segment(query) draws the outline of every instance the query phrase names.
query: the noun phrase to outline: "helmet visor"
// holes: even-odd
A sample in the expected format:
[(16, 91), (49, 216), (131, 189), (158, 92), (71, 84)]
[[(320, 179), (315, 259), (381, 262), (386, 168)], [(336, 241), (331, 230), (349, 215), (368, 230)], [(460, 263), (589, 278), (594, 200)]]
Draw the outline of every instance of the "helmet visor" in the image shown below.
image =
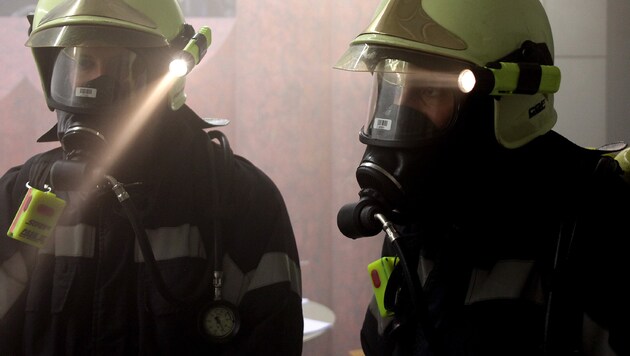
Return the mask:
[(52, 100), (66, 107), (86, 111), (114, 107), (129, 99), (147, 85), (147, 65), (137, 53), (126, 48), (104, 47), (66, 47), (59, 52), (56, 58), (52, 72), (50, 88)]
[(425, 69), (403, 60), (395, 59), (383, 59), (373, 69), (373, 89), (366, 124), (362, 127), (361, 137), (363, 142), (375, 145), (411, 147), (420, 145), (441, 136), (452, 127), (457, 116), (462, 94), (457, 85), (457, 74)]

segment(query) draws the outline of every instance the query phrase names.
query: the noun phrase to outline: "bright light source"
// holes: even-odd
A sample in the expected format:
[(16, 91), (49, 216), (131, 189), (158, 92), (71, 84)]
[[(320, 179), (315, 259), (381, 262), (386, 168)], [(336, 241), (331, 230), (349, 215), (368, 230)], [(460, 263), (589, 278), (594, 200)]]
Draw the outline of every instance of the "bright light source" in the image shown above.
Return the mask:
[(174, 59), (169, 65), (169, 71), (173, 76), (178, 77), (182, 77), (188, 73), (188, 64), (186, 60), (182, 59)]
[(207, 48), (211, 41), (211, 31), (209, 27), (203, 26), (199, 32), (195, 33), (186, 45), (180, 52), (177, 58), (173, 59), (169, 65), (169, 74), (175, 78), (186, 76), (197, 65), (205, 55), (207, 51)]
[(459, 88), (463, 93), (467, 93), (471, 92), (474, 88), (476, 84), (476, 79), (474, 74), (471, 70), (467, 69), (464, 69), (460, 74), (458, 78), (458, 84)]

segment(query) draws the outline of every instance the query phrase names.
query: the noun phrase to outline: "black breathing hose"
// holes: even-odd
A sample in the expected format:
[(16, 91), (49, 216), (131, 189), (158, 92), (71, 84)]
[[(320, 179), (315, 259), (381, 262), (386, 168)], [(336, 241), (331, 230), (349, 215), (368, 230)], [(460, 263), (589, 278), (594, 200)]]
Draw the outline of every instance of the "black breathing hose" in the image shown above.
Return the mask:
[[(204, 277), (191, 295), (180, 299), (175, 297), (168, 289), (160, 272), (157, 267), (157, 263), (151, 247), (145, 230), (140, 221), (139, 214), (128, 193), (121, 182), (120, 184), (114, 177), (106, 175), (105, 177), (110, 184), (128, 219), (135, 233), (145, 264), (159, 294), (168, 302), (177, 306), (183, 306), (199, 299), (202, 295), (207, 286), (205, 282), (209, 280), (212, 273), (212, 269), (209, 262), (207, 263), (208, 267), (204, 273)], [(207, 247), (206, 247), (207, 256), (209, 252)]]
[[(105, 175), (132, 226), (147, 268), (159, 294), (168, 302), (174, 305), (183, 306), (200, 299), (207, 289), (207, 281), (213, 281), (215, 300), (221, 299), (222, 275), (223, 274), (221, 261), (222, 257), (222, 250), (221, 237), (222, 227), (219, 218), (215, 218), (213, 224), (213, 252), (208, 243), (204, 243), (204, 247), (208, 260), (202, 279), (191, 295), (180, 299), (175, 297), (168, 289), (157, 266), (154, 254), (137, 210), (123, 184), (119, 182), (112, 176)], [(219, 186), (217, 170), (210, 140), (209, 142), (211, 157), (211, 170), (214, 177), (212, 184), (212, 203), (213, 211), (218, 215), (219, 207)], [(221, 131), (211, 131), (207, 133), (211, 140), (216, 138), (224, 149), (224, 164), (228, 164), (231, 160), (231, 151), (228, 140)], [(209, 256), (213, 256), (212, 261)]]
[(417, 315), (420, 326), (426, 338), (428, 346), (436, 355), (443, 355), (440, 344), (436, 342), (436, 338), (434, 329), (434, 325), (428, 312), (428, 305), (420, 279), (414, 280), (413, 276), (417, 276), (417, 274), (412, 272), (407, 261), (399, 238), (400, 236), (391, 222), (381, 213), (376, 213), (373, 217), (382, 224), (382, 228), (394, 249), (396, 254), (399, 259), (399, 265), (401, 266), (403, 277), (409, 291), (412, 308), (411, 318)]

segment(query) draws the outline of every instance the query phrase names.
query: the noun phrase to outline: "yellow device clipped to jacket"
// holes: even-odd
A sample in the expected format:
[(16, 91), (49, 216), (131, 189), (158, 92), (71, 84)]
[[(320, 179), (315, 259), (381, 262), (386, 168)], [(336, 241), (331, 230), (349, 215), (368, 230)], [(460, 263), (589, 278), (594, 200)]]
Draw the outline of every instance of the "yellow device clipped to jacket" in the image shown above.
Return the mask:
[(393, 312), (385, 308), (384, 301), (385, 293), (388, 282), (392, 272), (398, 261), (398, 257), (382, 257), (368, 265), (368, 270), (380, 314), (383, 317), (392, 316)]
[(8, 231), (7, 235), (12, 238), (26, 243), (39, 248), (43, 246), (46, 239), (52, 232), (55, 227), (60, 216), (65, 207), (66, 202), (49, 191), (45, 192), (32, 187), (27, 184), (28, 190)]

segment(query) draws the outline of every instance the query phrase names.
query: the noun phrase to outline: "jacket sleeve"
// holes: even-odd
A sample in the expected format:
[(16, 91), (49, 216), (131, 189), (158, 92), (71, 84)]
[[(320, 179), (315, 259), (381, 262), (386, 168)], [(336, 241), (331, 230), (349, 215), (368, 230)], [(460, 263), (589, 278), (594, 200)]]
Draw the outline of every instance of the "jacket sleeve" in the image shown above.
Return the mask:
[(577, 226), (575, 251), (578, 263), (579, 287), (578, 297), (584, 302), (586, 313), (597, 325), (607, 331), (608, 340), (603, 340), (619, 355), (630, 355), (630, 327), (628, 323), (630, 316), (630, 308), (628, 304), (630, 293), (625, 282), (630, 274), (630, 264), (628, 258), (627, 240), (630, 235), (628, 227), (628, 218), (630, 214), (630, 184), (615, 176), (605, 176), (596, 181), (586, 208), (582, 210)]
[(29, 261), (34, 255), (34, 248), (11, 238), (7, 236), (8, 229), (26, 191), (25, 185), (20, 178), (20, 167), (16, 167), (9, 170), (0, 180), (0, 308), (0, 355), (17, 354), (21, 346), (21, 333), (23, 322), (23, 314), (28, 276)]
[(226, 299), (237, 304), (241, 318), (241, 330), (234, 341), (227, 346), (224, 355), (269, 354), (301, 356), (303, 340), (303, 317), (301, 291), (301, 273), (296, 243), (288, 212), (280, 192), (272, 181), (263, 173), (248, 162), (237, 159), (232, 200), (238, 202), (237, 206), (233, 211), (224, 261), (225, 282), (224, 287), (224, 295)]

